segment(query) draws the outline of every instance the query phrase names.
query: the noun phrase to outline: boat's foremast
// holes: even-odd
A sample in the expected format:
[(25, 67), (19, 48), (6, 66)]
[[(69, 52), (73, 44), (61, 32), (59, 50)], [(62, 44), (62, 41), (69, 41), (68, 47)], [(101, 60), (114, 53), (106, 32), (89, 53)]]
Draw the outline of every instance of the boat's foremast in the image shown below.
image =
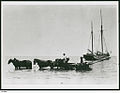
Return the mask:
[(102, 16), (102, 11), (100, 9), (100, 13), (101, 23), (101, 49), (103, 55), (103, 29)]
[(93, 53), (93, 22), (91, 20), (91, 29), (92, 41), (92, 55)]

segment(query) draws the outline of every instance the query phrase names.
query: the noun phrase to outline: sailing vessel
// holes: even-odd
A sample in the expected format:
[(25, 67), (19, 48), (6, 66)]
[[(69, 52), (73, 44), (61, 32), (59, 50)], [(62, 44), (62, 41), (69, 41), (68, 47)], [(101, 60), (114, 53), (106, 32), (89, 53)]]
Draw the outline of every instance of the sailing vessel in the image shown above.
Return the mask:
[(89, 53), (84, 54), (83, 56), (86, 61), (94, 61), (98, 60), (101, 61), (106, 60), (110, 58), (110, 54), (106, 49), (106, 52), (104, 52), (103, 42), (104, 44), (103, 39), (103, 29), (102, 16), (101, 9), (100, 11), (101, 25), (101, 30), (100, 28), (101, 36), (101, 51), (94, 52), (93, 48), (94, 50), (94, 48), (93, 44), (94, 46), (93, 42), (94, 44), (93, 40), (94, 42), (93, 33), (93, 24), (91, 21), (91, 29), (92, 43), (91, 41), (92, 45), (92, 47), (91, 45), (92, 49), (93, 50), (88, 49)]

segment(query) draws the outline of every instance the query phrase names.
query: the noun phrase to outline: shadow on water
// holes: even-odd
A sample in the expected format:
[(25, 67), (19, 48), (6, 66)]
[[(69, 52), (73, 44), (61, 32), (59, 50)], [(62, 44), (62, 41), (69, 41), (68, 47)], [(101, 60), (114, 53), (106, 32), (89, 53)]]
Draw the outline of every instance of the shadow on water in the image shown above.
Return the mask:
[(52, 70), (52, 69), (49, 71), (56, 72), (67, 72), (72, 71), (74, 70), (69, 70), (57, 69)]
[(92, 68), (88, 70), (77, 70), (76, 73), (80, 73), (79, 72), (83, 73), (87, 73), (93, 70), (92, 69)]
[(31, 69), (27, 69), (17, 70), (13, 69), (15, 70), (11, 70), (7, 72), (12, 73), (17, 73), (28, 72), (32, 72), (32, 70)]
[(16, 69), (9, 71), (7, 71), (11, 73), (15, 73), (28, 72), (74, 72), (72, 71), (78, 72), (82, 72), (83, 73), (92, 71), (92, 68), (85, 70), (70, 70), (56, 69), (41, 69), (37, 70), (27, 69), (15, 70)]

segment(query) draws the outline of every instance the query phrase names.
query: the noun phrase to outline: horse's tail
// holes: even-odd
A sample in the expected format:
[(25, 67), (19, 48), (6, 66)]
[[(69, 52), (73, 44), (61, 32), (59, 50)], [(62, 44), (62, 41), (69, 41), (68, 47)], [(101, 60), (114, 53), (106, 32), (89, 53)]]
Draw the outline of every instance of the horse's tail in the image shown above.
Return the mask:
[(30, 69), (32, 69), (32, 61), (30, 64)]
[(30, 67), (31, 70), (32, 68), (32, 61), (29, 61)]

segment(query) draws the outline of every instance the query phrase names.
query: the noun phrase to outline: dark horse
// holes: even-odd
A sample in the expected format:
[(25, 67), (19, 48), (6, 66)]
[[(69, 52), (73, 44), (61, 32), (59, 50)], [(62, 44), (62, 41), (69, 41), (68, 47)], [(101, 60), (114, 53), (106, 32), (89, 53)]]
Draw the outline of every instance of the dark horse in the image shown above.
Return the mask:
[(46, 60), (34, 59), (34, 65), (37, 63), (39, 67), (40, 71), (43, 67), (48, 67), (49, 66), (52, 70), (53, 68), (53, 64), (51, 60)]
[(27, 69), (32, 69), (32, 62), (28, 60), (24, 60), (20, 61), (15, 58), (13, 59), (9, 59), (8, 64), (13, 63), (13, 64), (15, 68), (15, 70), (23, 68), (23, 67)]

